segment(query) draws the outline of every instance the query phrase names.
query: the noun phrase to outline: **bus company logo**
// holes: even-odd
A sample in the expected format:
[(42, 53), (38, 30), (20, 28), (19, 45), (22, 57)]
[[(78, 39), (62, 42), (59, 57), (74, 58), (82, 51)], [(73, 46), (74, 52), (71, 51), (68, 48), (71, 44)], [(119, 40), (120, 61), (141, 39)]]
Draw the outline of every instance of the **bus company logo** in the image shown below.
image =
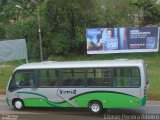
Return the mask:
[(72, 90), (59, 90), (60, 94), (76, 94), (76, 89)]

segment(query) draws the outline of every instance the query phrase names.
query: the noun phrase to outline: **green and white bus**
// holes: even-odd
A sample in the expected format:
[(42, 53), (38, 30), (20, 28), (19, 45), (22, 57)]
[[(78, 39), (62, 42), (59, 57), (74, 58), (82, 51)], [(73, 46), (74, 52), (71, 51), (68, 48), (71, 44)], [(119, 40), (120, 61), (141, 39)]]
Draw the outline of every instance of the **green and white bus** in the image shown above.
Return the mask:
[(76, 61), (56, 62), (52, 61), (37, 63), (31, 63), (22, 65), (16, 68), (13, 73), (9, 81), (8, 86), (6, 92), (6, 100), (8, 105), (13, 107), (18, 110), (20, 110), (26, 107), (72, 107), (87, 108), (94, 113), (99, 113), (105, 108), (133, 108), (143, 106), (146, 104), (146, 97), (148, 85), (147, 75), (146, 70), (146, 66), (143, 60), (101, 60), (97, 61)]

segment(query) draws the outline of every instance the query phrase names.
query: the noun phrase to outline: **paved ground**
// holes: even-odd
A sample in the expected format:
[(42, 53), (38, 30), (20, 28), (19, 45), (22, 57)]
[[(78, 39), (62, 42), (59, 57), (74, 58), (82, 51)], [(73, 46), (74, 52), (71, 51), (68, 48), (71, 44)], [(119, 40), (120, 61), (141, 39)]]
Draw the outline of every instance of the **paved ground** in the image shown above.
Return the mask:
[(86, 109), (73, 109), (61, 108), (57, 109), (53, 108), (27, 108), (22, 111), (15, 111), (12, 107), (8, 107), (6, 104), (5, 100), (5, 96), (0, 95), (0, 120), (42, 120), (84, 120), (102, 120), (106, 119), (111, 120), (121, 120), (119, 119), (126, 120), (131, 120), (129, 119), (138, 120), (142, 119), (146, 120), (150, 120), (151, 118), (149, 117), (151, 117), (156, 120), (160, 120), (160, 101), (148, 101), (146, 106), (144, 107), (139, 108), (135, 109), (110, 109), (106, 110), (100, 114), (96, 115), (94, 115), (91, 113)]
[(5, 99), (5, 95), (4, 94), (0, 94), (0, 100)]

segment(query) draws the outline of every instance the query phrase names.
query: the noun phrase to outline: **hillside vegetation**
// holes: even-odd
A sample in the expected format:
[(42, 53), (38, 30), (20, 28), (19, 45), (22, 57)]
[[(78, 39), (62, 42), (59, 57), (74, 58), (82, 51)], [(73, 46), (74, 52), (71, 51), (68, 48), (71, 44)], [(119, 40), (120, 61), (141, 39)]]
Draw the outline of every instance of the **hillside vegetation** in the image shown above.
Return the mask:
[[(29, 59), (40, 59), (39, 48), (39, 37), (38, 30), (40, 24), (42, 39), (43, 54), (44, 60), (47, 60), (53, 56), (65, 56), (69, 54), (78, 55), (82, 56), (86, 54), (86, 28), (101, 28), (105, 27), (109, 28), (116, 27), (143, 27), (149, 25), (154, 25), (158, 26), (160, 23), (160, 4), (156, 4), (156, 0), (66, 0), (5, 0), (0, 0), (0, 40), (25, 38), (27, 43)], [(40, 18), (40, 22), (38, 19), (38, 14)]]

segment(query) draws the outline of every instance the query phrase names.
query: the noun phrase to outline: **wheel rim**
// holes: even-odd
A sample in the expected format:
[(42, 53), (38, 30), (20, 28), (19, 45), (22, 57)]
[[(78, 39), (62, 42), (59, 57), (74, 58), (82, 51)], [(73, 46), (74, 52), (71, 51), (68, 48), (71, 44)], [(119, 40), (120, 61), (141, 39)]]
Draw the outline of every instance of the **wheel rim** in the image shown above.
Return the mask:
[(21, 101), (17, 101), (15, 102), (15, 106), (17, 109), (21, 109), (22, 107), (22, 102)]
[(96, 113), (97, 112), (99, 112), (100, 108), (100, 106), (99, 105), (94, 103), (94, 104), (91, 105), (91, 110)]

